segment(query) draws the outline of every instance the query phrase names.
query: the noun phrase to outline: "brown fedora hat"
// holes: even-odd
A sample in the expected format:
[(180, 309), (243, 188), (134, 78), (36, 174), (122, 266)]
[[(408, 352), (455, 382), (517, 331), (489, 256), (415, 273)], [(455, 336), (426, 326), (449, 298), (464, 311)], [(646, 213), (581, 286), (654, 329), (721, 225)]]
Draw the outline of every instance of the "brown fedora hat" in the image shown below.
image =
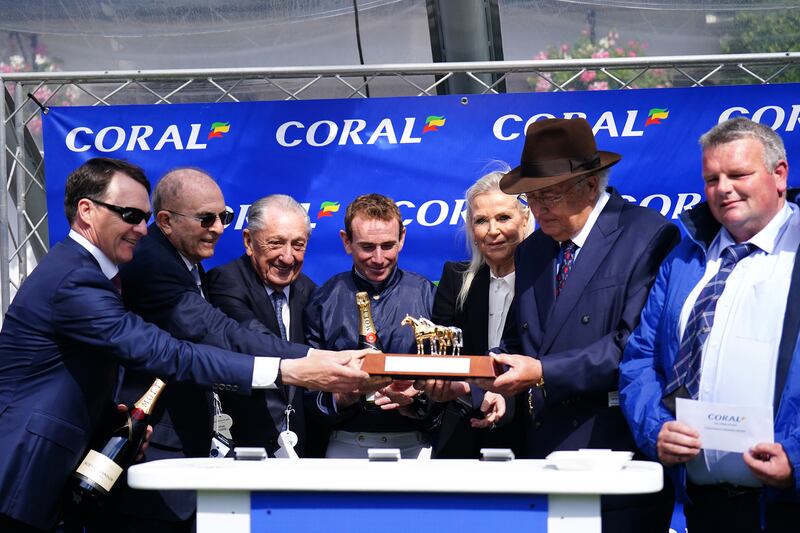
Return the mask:
[(511, 194), (527, 193), (548, 187), (576, 177), (587, 175), (615, 164), (622, 158), (619, 154), (597, 150), (594, 136), (590, 124), (582, 118), (570, 119), (546, 119), (537, 121), (528, 126), (520, 165), (504, 175), (500, 182), (500, 187), (503, 192)]

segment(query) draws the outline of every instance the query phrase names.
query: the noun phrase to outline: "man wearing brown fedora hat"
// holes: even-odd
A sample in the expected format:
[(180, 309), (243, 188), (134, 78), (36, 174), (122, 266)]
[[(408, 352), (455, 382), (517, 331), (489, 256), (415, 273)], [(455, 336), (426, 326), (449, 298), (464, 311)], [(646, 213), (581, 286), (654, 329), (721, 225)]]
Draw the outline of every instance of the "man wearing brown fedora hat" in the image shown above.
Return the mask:
[[(497, 361), (508, 366), (508, 371), (492, 381), (480, 383), (490, 390), (507, 395), (517, 395), (519, 416), (525, 416), (524, 450), (530, 458), (543, 458), (554, 451), (593, 448), (637, 451), (632, 436), (618, 405), (618, 370), (623, 348), (630, 333), (634, 329), (661, 261), (679, 240), (679, 231), (657, 212), (628, 203), (612, 188), (607, 188), (609, 168), (621, 159), (619, 154), (597, 150), (591, 127), (584, 118), (539, 120), (528, 127), (520, 165), (505, 175), (500, 184), (504, 193), (525, 193), (539, 228), (517, 248), (515, 296), (501, 347), (508, 353), (495, 355)], [(602, 497), (603, 532), (632, 532), (667, 531), (672, 508), (671, 490), (661, 494)]]

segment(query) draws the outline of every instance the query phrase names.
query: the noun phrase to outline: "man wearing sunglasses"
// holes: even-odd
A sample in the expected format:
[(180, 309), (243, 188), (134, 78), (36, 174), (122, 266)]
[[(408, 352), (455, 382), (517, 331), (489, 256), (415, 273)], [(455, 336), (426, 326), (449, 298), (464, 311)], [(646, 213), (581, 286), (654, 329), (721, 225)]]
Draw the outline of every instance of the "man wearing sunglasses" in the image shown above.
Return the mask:
[[(70, 228), (69, 236), (51, 249), (21, 286), (7, 312), (0, 333), (0, 432), (3, 452), (0, 456), (0, 531), (52, 530), (58, 522), (66, 486), (94, 437), (108, 438), (115, 409), (112, 399), (120, 365), (141, 369), (170, 381), (169, 389), (177, 382), (192, 382), (206, 388), (222, 388), (248, 394), (254, 388), (273, 387), (276, 381), (274, 360), (178, 340), (124, 308), (118, 281), (118, 266), (132, 259), (136, 245), (148, 231), (150, 185), (141, 168), (115, 159), (95, 158), (75, 170), (67, 179), (64, 204)], [(337, 375), (321, 386), (345, 392), (361, 385), (367, 375), (347, 365), (354, 354), (329, 355), (319, 360), (320, 371)], [(313, 367), (301, 359), (279, 361), (281, 382), (307, 386), (315, 380)], [(118, 523), (103, 531), (119, 531)], [(118, 479), (115, 490), (125, 482)]]
[[(167, 173), (158, 183), (153, 193), (154, 221), (138, 244), (134, 259), (121, 269), (125, 303), (134, 312), (178, 338), (240, 352), (274, 357), (275, 373), (282, 357), (307, 363), (304, 359), (310, 350), (308, 346), (284, 341), (278, 336), (241, 325), (207, 302), (208, 291), (204, 284), (205, 273), (201, 261), (213, 256), (216, 244), (233, 215), (227, 208), (220, 188), (207, 173), (195, 168), (180, 168)], [(146, 460), (189, 457), (225, 456), (225, 445), (230, 446), (229, 417), (217, 394), (206, 388), (187, 384), (168, 388), (159, 401), (159, 410), (153, 420), (154, 433)], [(189, 531), (193, 528), (196, 497), (193, 491), (136, 491), (125, 486), (117, 495), (116, 510), (124, 516), (111, 519), (118, 531)], [(148, 372), (128, 372), (124, 376), (120, 399), (124, 404), (134, 401), (154, 378)], [(310, 388), (326, 388), (322, 382), (309, 382)]]

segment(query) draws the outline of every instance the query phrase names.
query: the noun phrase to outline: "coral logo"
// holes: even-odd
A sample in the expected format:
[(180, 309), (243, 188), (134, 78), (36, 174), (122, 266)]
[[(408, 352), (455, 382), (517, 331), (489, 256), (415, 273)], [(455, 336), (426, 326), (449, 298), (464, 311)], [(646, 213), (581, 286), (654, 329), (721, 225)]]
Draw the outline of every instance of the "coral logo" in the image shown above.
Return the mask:
[(422, 134), (432, 131), (437, 131), (439, 127), (444, 127), (446, 120), (444, 116), (437, 116), (433, 115), (427, 117), (426, 120), (425, 125), (422, 130)]
[(333, 213), (338, 212), (340, 208), (340, 202), (335, 202), (325, 201), (321, 203), (319, 213), (318, 211), (317, 220), (318, 220), (324, 217), (332, 217)]
[(211, 130), (208, 135), (208, 140), (215, 138), (221, 138), (226, 133), (230, 131), (230, 122), (213, 122), (211, 126)]
[(661, 124), (661, 120), (666, 120), (669, 115), (669, 110), (666, 108), (652, 108), (649, 112), (648, 117), (645, 123), (645, 127), (654, 124)]

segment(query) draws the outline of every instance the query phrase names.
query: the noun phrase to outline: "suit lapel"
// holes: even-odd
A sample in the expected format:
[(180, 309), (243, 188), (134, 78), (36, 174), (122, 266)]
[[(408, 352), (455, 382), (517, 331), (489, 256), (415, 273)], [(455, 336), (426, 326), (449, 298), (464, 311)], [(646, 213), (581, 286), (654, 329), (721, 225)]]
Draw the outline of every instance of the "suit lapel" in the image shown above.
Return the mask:
[(471, 354), (474, 355), (483, 355), (488, 349), (488, 320), (489, 292), (490, 278), (488, 265), (483, 265), (476, 275), (470, 288), (469, 295), (465, 303), (464, 310), (468, 312), (464, 322), (465, 326), (469, 329), (471, 335), (475, 340), (475, 349), (479, 350), (483, 349), (482, 353)]
[(270, 300), (265, 287), (261, 280), (253, 269), (248, 256), (244, 255), (241, 259), (240, 267), (243, 272), (243, 276), (246, 281), (248, 288), (253, 300), (257, 316), (262, 323), (269, 329), (279, 335), (279, 327), (275, 311)]
[(541, 347), (539, 353), (547, 353), (572, 310), (578, 302), (587, 286), (592, 280), (597, 270), (611, 250), (621, 231), (619, 224), (620, 209), (624, 200), (613, 194), (597, 219), (575, 261), (573, 268), (568, 277), (564, 288), (554, 303), (552, 313), (547, 323)]
[[(556, 241), (540, 232), (535, 237), (542, 242), (532, 244), (531, 249), (536, 250), (542, 249), (541, 253), (534, 253), (531, 271), (535, 273), (534, 288), (535, 302), (539, 323), (543, 330), (547, 327), (555, 299), (555, 282), (556, 264), (558, 259), (559, 247)], [(521, 275), (518, 271), (517, 276)]]
[[(303, 304), (305, 300), (304, 296), (305, 290), (301, 283), (295, 282), (291, 287), (289, 301), (291, 341), (302, 343), (304, 342), (303, 319)], [(297, 387), (293, 386), (286, 387), (287, 405), (292, 403), (297, 392)]]

